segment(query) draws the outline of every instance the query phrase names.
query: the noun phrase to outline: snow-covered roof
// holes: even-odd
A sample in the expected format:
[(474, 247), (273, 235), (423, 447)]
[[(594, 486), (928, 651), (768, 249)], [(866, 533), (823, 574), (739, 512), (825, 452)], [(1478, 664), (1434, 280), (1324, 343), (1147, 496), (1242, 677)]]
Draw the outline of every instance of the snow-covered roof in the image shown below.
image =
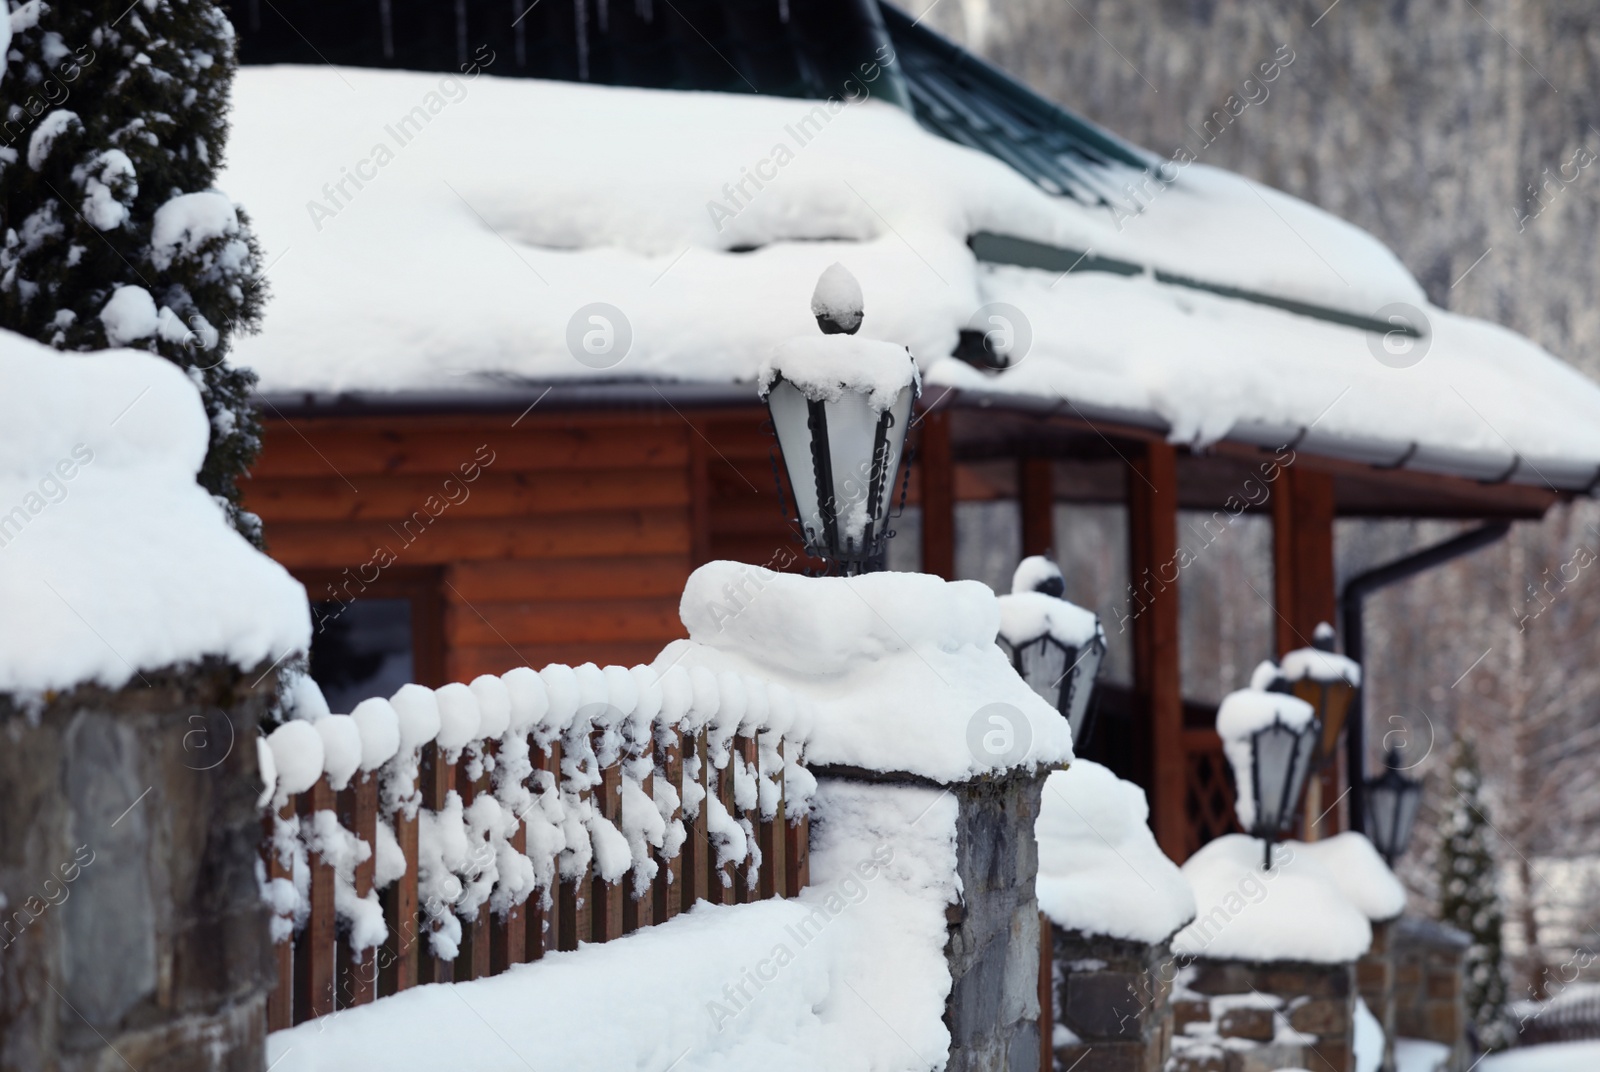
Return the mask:
[(124, 351), (65, 355), (7, 331), (0, 334), (0, 503), (0, 608), (0, 693), (34, 694), (92, 682), (116, 689), (139, 674), (211, 656), (225, 657), (243, 669), (271, 663), (309, 643), (310, 618), (304, 590), (282, 567), (254, 549), (230, 527), (220, 506), (194, 480), (207, 448), (209, 427), (196, 387), (175, 365), (147, 353)]
[[(237, 359), (258, 369), (267, 394), (495, 391), (516, 384), (605, 380), (750, 384), (777, 342), (814, 331), (806, 299), (821, 270), (840, 260), (861, 280), (867, 307), (861, 336), (907, 345), (933, 381), (997, 397), (1129, 416), (1187, 442), (1231, 438), (1277, 446), (1314, 426), (1302, 446), (1427, 469), (1586, 488), (1600, 465), (1600, 389), (1518, 335), (1433, 308), (1400, 262), (1372, 236), (1303, 202), (1221, 171), (1192, 163), (1133, 215), (1048, 194), (997, 159), (927, 133), (902, 109), (872, 100), (857, 104), (356, 69), (259, 67), (239, 72), (225, 189), (249, 210), (268, 254), (273, 295), (262, 335), (240, 341)], [(1164, 280), (1179, 279), (1381, 321), (1388, 306), (1410, 305), (1426, 323), (1425, 358), (1400, 369), (1371, 332)], [(999, 301), (1023, 311), (1033, 340), (1024, 361), (995, 376), (949, 358), (982, 307)], [(1124, 264), (1139, 274), (1049, 271), (981, 264), (967, 242), (977, 234), (1005, 235)], [(602, 370), (573, 356), (574, 315), (599, 302), (626, 318), (626, 356)]]
[(808, 578), (735, 562), (715, 561), (696, 569), (685, 586), (679, 612), (690, 638), (668, 644), (655, 663), (658, 673), (677, 665), (753, 674), (786, 686), (814, 706), (805, 757), (812, 768), (838, 766), (914, 775), (943, 784), (1015, 768), (1056, 765), (1073, 759), (1069, 722), (1024, 683), (995, 642), (1000, 620), (998, 601), (988, 586), (972, 581), (947, 582), (932, 575), (882, 572), (855, 577)]
[(1098, 764), (1079, 758), (1068, 770), (1053, 772), (1047, 777), (1035, 830), (1039, 856), (1037, 894), (1040, 908), (1057, 926), (1082, 932), (1150, 943), (1162, 942), (1195, 917), (1194, 893), (1176, 865), (1161, 852), (1148, 825), (1148, 806), (1144, 791)]

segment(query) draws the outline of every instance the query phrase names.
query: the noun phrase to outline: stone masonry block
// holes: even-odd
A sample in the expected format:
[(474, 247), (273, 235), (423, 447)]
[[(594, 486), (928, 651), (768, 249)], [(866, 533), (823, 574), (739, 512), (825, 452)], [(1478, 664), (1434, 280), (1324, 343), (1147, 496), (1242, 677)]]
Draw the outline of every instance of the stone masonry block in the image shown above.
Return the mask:
[(1226, 1010), (1219, 1019), (1218, 1030), (1223, 1037), (1245, 1039), (1264, 1042), (1271, 1041), (1275, 1034), (1275, 1014), (1271, 1009), (1242, 1007)]

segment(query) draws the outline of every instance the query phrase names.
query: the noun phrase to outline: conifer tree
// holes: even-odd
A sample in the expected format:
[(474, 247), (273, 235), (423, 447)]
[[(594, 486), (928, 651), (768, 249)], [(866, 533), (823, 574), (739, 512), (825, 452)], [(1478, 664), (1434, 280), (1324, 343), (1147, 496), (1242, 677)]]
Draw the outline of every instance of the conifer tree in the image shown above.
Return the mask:
[(237, 528), (259, 545), (259, 521), (239, 510), (236, 482), (258, 451), (260, 429), (249, 400), (255, 374), (225, 362), (233, 333), (257, 327), (263, 298), (259, 250), (243, 212), (213, 186), (225, 146), (230, 86), (236, 66), (234, 30), (219, 6), (209, 0), (7, 0), (0, 16), (0, 87), (0, 325), (67, 351), (130, 347), (157, 353), (183, 368), (201, 391), (210, 426), (209, 450), (198, 480), (222, 502)]
[(1449, 804), (1440, 851), (1440, 903), (1442, 920), (1471, 935), (1472, 942), (1464, 962), (1466, 1012), (1481, 1049), (1500, 1050), (1511, 1042), (1505, 1009), (1507, 988), (1502, 945), (1503, 910), (1498, 893), (1496, 866), (1488, 847), (1490, 827), (1475, 750), (1470, 741), (1460, 741), (1451, 762)]

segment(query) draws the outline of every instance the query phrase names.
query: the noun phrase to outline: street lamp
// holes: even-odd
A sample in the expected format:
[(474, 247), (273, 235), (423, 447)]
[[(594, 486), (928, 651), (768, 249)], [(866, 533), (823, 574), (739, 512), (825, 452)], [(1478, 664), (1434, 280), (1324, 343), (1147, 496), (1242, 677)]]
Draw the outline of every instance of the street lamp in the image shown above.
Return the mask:
[(1014, 574), (1012, 594), (1000, 596), (1001, 623), (997, 642), (1010, 658), (1016, 671), (1032, 689), (1069, 721), (1075, 750), (1088, 738), (1090, 703), (1094, 685), (1107, 645), (1098, 615), (1060, 598), (1066, 587), (1060, 569), (1044, 555), (1024, 559)]
[(860, 287), (843, 265), (833, 264), (820, 277), (810, 305), (822, 334), (791, 339), (780, 345), (760, 369), (759, 392), (768, 407), (795, 501), (801, 534), (808, 553), (827, 562), (831, 573), (851, 575), (883, 569), (890, 501), (901, 467), (912, 405), (920, 392), (920, 376), (908, 349), (886, 342), (854, 337), (864, 317)]
[(1367, 812), (1367, 833), (1390, 868), (1407, 850), (1421, 801), (1422, 781), (1404, 775), (1398, 750), (1391, 747), (1386, 754), (1384, 772), (1364, 781)]
[(1219, 707), (1216, 726), (1235, 776), (1237, 795), (1235, 807), (1242, 826), (1264, 842), (1264, 870), (1270, 870), (1272, 842), (1291, 829), (1305, 785), (1320, 726), (1310, 703), (1281, 692), (1246, 689), (1229, 694)]

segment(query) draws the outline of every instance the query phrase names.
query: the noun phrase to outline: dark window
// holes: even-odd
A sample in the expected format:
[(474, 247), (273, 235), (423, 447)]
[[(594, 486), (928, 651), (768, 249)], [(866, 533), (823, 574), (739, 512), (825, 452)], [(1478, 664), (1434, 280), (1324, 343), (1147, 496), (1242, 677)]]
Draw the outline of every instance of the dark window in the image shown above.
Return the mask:
[(333, 713), (347, 713), (362, 700), (375, 696), (388, 697), (406, 683), (415, 682), (433, 687), (443, 684), (442, 606), (439, 591), (439, 577), (436, 570), (391, 568), (368, 585), (351, 580), (356, 571), (306, 571), (296, 574), (307, 589), (314, 615), (309, 671), (322, 690)]
[(355, 603), (320, 602), (313, 605), (313, 620), (316, 624), (310, 655), (310, 669), (333, 711), (347, 714), (360, 701), (373, 696), (389, 697), (403, 685), (415, 679), (411, 600), (403, 598), (358, 599)]

